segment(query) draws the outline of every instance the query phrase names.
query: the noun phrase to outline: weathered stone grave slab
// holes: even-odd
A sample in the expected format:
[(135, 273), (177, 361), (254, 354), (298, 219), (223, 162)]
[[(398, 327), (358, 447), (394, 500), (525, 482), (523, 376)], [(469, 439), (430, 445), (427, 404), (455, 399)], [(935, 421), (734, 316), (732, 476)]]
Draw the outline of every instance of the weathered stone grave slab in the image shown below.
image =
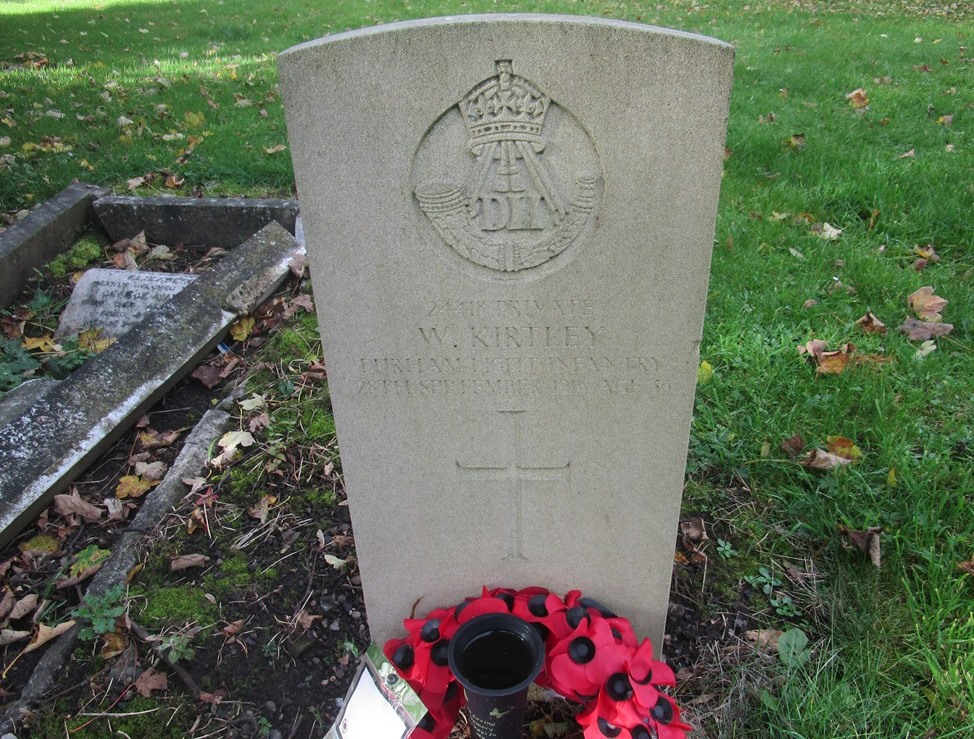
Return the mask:
[(196, 279), (196, 275), (94, 268), (87, 270), (78, 282), (61, 316), (56, 334), (57, 337), (75, 334), (90, 328), (100, 329), (105, 336), (117, 338), (125, 333), (153, 310), (160, 306)]
[(732, 73), (732, 48), (713, 39), (626, 23), (571, 17), (498, 15), (411, 22), (347, 33), (295, 47), (279, 55), (282, 88), (342, 456), (372, 636), (380, 642), (396, 633), (418, 599), (417, 613), (479, 591), (481, 584), (580, 589), (630, 618), (639, 631), (659, 640), (665, 620), (706, 294)]
[(109, 193), (108, 189), (87, 184), (77, 183), (69, 186), (56, 196), (28, 214), (25, 218), (0, 233), (0, 308), (5, 307), (15, 300), (34, 271), (55, 257), (69, 245), (77, 232), (86, 223), (93, 199)]
[(29, 524), (50, 501), (59, 492), (217, 344), (237, 315), (251, 311), (286, 278), (291, 260), (302, 251), (292, 237), (278, 223), (271, 223), (230, 253), (166, 303), (149, 314), (136, 327), (0, 428), (0, 547), (5, 546), (25, 526)]
[(149, 243), (198, 245), (229, 248), (237, 245), (272, 221), (276, 221), (293, 234), (298, 210), (298, 201), (284, 200), (233, 198), (196, 198), (169, 196), (145, 197), (109, 196), (98, 199), (94, 204), (95, 214), (113, 241), (130, 238), (143, 231)]

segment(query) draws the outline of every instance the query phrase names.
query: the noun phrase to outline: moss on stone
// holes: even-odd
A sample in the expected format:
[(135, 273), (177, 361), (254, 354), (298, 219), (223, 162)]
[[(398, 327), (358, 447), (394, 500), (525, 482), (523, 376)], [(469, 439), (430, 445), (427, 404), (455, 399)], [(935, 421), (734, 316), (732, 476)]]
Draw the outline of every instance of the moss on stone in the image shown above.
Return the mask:
[(138, 618), (144, 620), (147, 627), (154, 628), (192, 622), (207, 624), (217, 621), (218, 615), (217, 608), (208, 601), (202, 588), (192, 585), (180, 585), (156, 588), (146, 593), (146, 603)]
[(92, 237), (87, 237), (80, 240), (69, 250), (61, 254), (48, 264), (48, 268), (52, 276), (59, 279), (72, 271), (82, 269), (102, 256), (102, 245)]

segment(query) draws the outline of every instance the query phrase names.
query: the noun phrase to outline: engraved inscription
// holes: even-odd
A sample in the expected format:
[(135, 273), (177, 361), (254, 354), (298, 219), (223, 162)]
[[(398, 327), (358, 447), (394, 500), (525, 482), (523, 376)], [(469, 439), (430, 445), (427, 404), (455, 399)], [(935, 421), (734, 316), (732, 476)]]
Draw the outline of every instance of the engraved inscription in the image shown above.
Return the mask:
[(480, 83), (430, 129), (420, 147), (414, 167), (413, 180), (415, 200), (441, 239), (464, 260), (499, 273), (514, 273), (542, 265), (576, 244), (593, 225), (601, 181), (601, 172), (594, 146), (578, 123), (529, 80), (514, 73), (512, 60), (497, 60), (494, 75)]
[(507, 550), (503, 559), (507, 561), (527, 561), (523, 553), (523, 516), (522, 495), (525, 491), (525, 482), (550, 481), (562, 482), (569, 493), (571, 492), (570, 461), (562, 465), (550, 466), (526, 466), (522, 461), (523, 434), (522, 429), (522, 415), (526, 411), (516, 410), (510, 411), (500, 410), (499, 414), (510, 419), (513, 451), (509, 462), (499, 465), (465, 466), (458, 459), (457, 464), (461, 480), (486, 481), (507, 481), (511, 500), (509, 512)]

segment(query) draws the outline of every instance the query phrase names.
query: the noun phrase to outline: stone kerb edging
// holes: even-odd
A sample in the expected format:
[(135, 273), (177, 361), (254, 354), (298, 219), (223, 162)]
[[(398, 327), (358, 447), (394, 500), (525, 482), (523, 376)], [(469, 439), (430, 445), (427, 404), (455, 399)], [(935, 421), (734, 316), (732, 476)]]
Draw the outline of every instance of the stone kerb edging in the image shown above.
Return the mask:
[(18, 297), (27, 281), (37, 269), (50, 261), (71, 244), (77, 231), (81, 229), (92, 215), (91, 206), (95, 199), (109, 194), (109, 189), (88, 184), (78, 183), (69, 186), (56, 196), (31, 212), (24, 218), (0, 233), (0, 308), (8, 306)]
[(278, 287), (288, 273), (292, 260), (304, 250), (279, 223), (273, 221), (238, 247), (113, 344), (0, 428), (0, 547), (5, 546), (47, 506), (55, 494), (61, 491), (218, 343), (238, 314), (249, 313)]
[(74, 183), (0, 234), (0, 308), (6, 307), (17, 299), (30, 277), (44, 265), (70, 246), (76, 234), (88, 223), (96, 222), (114, 242), (144, 232), (149, 242), (169, 245), (181, 244), (228, 248), (236, 247), (273, 220), (294, 235), (298, 229), (299, 203), (295, 200), (232, 198), (193, 198), (169, 196), (143, 197), (110, 195), (110, 189), (84, 183)]

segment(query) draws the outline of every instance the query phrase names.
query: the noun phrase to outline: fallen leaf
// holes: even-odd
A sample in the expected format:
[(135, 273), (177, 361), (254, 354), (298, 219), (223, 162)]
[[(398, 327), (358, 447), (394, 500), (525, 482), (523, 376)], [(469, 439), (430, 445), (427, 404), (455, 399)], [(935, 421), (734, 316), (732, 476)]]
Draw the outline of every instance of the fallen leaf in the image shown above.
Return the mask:
[(214, 467), (220, 467), (231, 461), (240, 447), (248, 447), (254, 444), (255, 440), (251, 433), (246, 431), (234, 431), (225, 433), (218, 442), (218, 446), (224, 451), (211, 461)]
[(825, 221), (818, 232), (819, 237), (828, 241), (834, 241), (839, 239), (843, 231), (842, 229), (837, 228)]
[(212, 390), (223, 381), (222, 368), (213, 363), (200, 365), (190, 375), (202, 384), (208, 389)]
[(295, 616), (295, 622), (302, 630), (307, 631), (312, 627), (315, 621), (323, 618), (323, 615), (312, 615), (303, 609)]
[(684, 538), (694, 542), (700, 542), (708, 540), (704, 520), (700, 517), (695, 517), (684, 521), (680, 521), (680, 528), (681, 534)]
[(31, 631), (27, 631), (15, 630), (7, 628), (0, 629), (0, 646), (4, 646), (31, 637)]
[(919, 319), (923, 321), (934, 322), (941, 322), (942, 318), (940, 315), (941, 311), (946, 307), (948, 301), (934, 294), (934, 289), (930, 286), (925, 286), (920, 288), (908, 296), (907, 301), (909, 306), (916, 314)]
[(9, 587), (4, 587), (3, 598), (0, 598), (0, 621), (5, 620), (17, 601), (17, 599), (13, 592)]
[(53, 502), (53, 506), (56, 512), (60, 515), (67, 516), (75, 513), (88, 522), (94, 522), (100, 520), (102, 511), (96, 506), (82, 499), (79, 494), (76, 488), (73, 487), (70, 494), (59, 494), (54, 496)]
[(887, 328), (872, 312), (868, 312), (856, 321), (856, 325), (863, 331), (867, 333), (886, 334)]
[(932, 263), (936, 263), (940, 261), (940, 258), (931, 244), (922, 247), (920, 246), (914, 246), (914, 252), (921, 258)]
[(839, 531), (842, 537), (842, 545), (848, 549), (856, 549), (863, 553), (868, 554), (871, 561), (878, 569), (881, 565), (880, 536), (883, 530), (881, 527), (871, 527), (865, 530), (852, 530), (839, 524)]
[(831, 470), (851, 463), (850, 459), (834, 454), (828, 452), (819, 448), (815, 448), (802, 460), (798, 463), (804, 466), (819, 470)]
[(334, 555), (330, 554), (325, 554), (324, 556), (325, 562), (337, 570), (340, 570), (347, 564), (348, 560), (346, 559), (342, 559)]
[(779, 630), (769, 629), (745, 630), (745, 638), (759, 648), (772, 648), (777, 650), (778, 646), (778, 640), (784, 632)]
[(891, 488), (897, 488), (898, 484), (895, 467), (891, 467), (887, 475), (886, 482), (887, 486)]
[(251, 334), (254, 328), (255, 322), (253, 316), (241, 316), (231, 325), (229, 331), (234, 340), (244, 342)]
[(974, 556), (972, 556), (971, 560), (958, 562), (958, 568), (962, 571), (974, 577)]
[(263, 412), (247, 420), (249, 432), (256, 433), (269, 426), (270, 422), (269, 414), (267, 412)]
[(269, 514), (270, 508), (277, 500), (276, 496), (267, 494), (263, 496), (254, 506), (248, 508), (248, 515), (251, 517), (260, 521), (260, 523), (265, 523)]
[(249, 412), (265, 408), (266, 406), (266, 397), (262, 394), (255, 393), (249, 398), (238, 401), (238, 404), (242, 410)]
[(270, 155), (278, 153), (283, 151), (287, 148), (285, 144), (278, 144), (264, 149), (266, 154)]
[(808, 309), (818, 304), (818, 301), (814, 299), (808, 299), (803, 302), (803, 308)]
[(127, 188), (130, 190), (134, 190), (141, 186), (145, 184), (146, 178), (143, 176), (136, 176), (138, 177), (131, 178), (126, 181)]
[(918, 321), (913, 318), (908, 318), (897, 330), (907, 334), (907, 339), (915, 341), (926, 341), (935, 337), (948, 335), (954, 328), (953, 324), (946, 323), (924, 322)]
[[(851, 351), (840, 350), (838, 351), (823, 352), (818, 359), (818, 366), (816, 370), (817, 374), (842, 374), (845, 370), (849, 362), (851, 355)], [(847, 344), (846, 346), (852, 346)]]
[(22, 344), (27, 351), (39, 351), (45, 353), (58, 353), (62, 351), (60, 346), (54, 342), (53, 335), (48, 334), (38, 337), (24, 337)]
[(166, 673), (158, 671), (149, 666), (136, 680), (134, 686), (137, 692), (142, 696), (147, 698), (151, 697), (153, 691), (168, 689), (168, 678)]
[(18, 620), (34, 612), (38, 606), (39, 600), (39, 595), (31, 593), (16, 601), (9, 614), (10, 620)]
[(106, 498), (103, 502), (108, 512), (108, 521), (124, 521), (127, 516), (127, 508), (118, 498)]
[(800, 355), (808, 355), (808, 357), (817, 363), (821, 355), (827, 349), (827, 342), (819, 339), (814, 339), (796, 348)]
[(138, 265), (132, 252), (127, 250), (124, 252), (113, 256), (112, 261), (114, 268), (130, 271), (134, 271), (138, 270)]
[(133, 120), (125, 116), (121, 116), (117, 119), (116, 123), (119, 127), (123, 127), (130, 126), (134, 124)]
[(914, 356), (915, 359), (922, 360), (937, 349), (936, 343), (932, 340), (928, 340), (923, 342), (917, 350)]
[(915, 149), (911, 149), (899, 155), (897, 158), (900, 159), (915, 158)]
[(100, 353), (116, 342), (114, 337), (105, 336), (103, 330), (99, 328), (92, 328), (81, 332), (78, 337), (78, 345), (80, 349), (96, 353)]
[(171, 446), (179, 437), (179, 431), (159, 432), (153, 429), (149, 429), (139, 433), (138, 438), (140, 444), (143, 449), (149, 450), (158, 448)]
[(115, 631), (102, 635), (102, 645), (100, 654), (103, 659), (111, 659), (123, 653), (128, 646), (129, 642), (127, 635), (121, 632)]
[(202, 127), (205, 123), (205, 117), (200, 113), (190, 111), (186, 111), (183, 117), (183, 120), (186, 126), (193, 129)]
[(868, 100), (864, 88), (857, 88), (857, 89), (845, 95), (845, 97), (849, 102), (852, 108), (858, 112), (863, 112), (868, 105)]
[(852, 461), (857, 461), (861, 459), (863, 455), (862, 451), (855, 444), (853, 440), (843, 436), (829, 436), (826, 438), (827, 444), (827, 450), (831, 453)]
[(153, 487), (152, 481), (144, 479), (137, 475), (126, 475), (120, 479), (115, 491), (117, 499), (134, 498), (141, 497)]
[(801, 435), (795, 435), (784, 440), (781, 444), (782, 450), (791, 458), (796, 458), (805, 450), (805, 441)]
[(136, 475), (154, 483), (158, 483), (162, 481), (168, 468), (167, 464), (161, 461), (156, 461), (151, 463), (143, 462), (137, 462), (134, 470)]
[(204, 567), (210, 561), (210, 557), (206, 555), (195, 553), (196, 554), (181, 555), (174, 557), (170, 562), (170, 567), (171, 571), (177, 571), (197, 567)]
[(28, 646), (24, 649), (24, 653), (29, 653), (39, 648), (48, 642), (73, 628), (75, 624), (75, 620), (70, 620), (50, 628), (42, 623), (38, 623), (38, 631)]
[(697, 385), (704, 385), (713, 379), (714, 373), (712, 365), (705, 360), (700, 363), (697, 372)]
[(794, 134), (786, 138), (784, 143), (785, 143), (786, 148), (798, 151), (804, 148), (806, 143), (806, 136), (801, 133), (797, 134)]
[(789, 253), (796, 258), (800, 260), (804, 260), (805, 256), (802, 252), (792, 247), (789, 247)]
[(229, 623), (221, 629), (222, 634), (228, 638), (232, 638), (238, 635), (242, 631), (244, 624), (244, 619), (239, 619), (239, 620)]

